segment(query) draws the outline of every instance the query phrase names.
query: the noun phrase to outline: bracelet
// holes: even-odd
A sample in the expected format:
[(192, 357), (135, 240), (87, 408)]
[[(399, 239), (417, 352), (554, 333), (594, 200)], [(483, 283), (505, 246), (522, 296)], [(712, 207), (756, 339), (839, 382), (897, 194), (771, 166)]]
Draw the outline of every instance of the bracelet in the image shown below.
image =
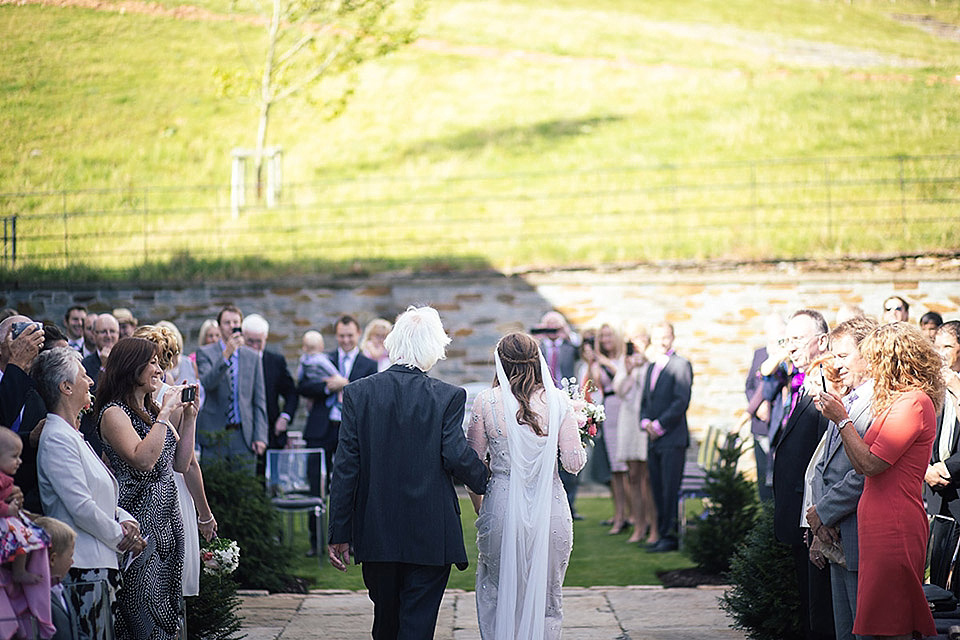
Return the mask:
[(837, 426), (838, 432), (843, 430), (846, 425), (849, 424), (853, 425), (853, 422), (849, 417), (840, 421)]
[(171, 429), (175, 430), (173, 426), (169, 421), (165, 420), (159, 420), (159, 419), (154, 421), (154, 424), (160, 424), (164, 425), (170, 429)]
[(215, 519), (212, 513), (211, 514), (210, 518), (206, 520), (201, 520), (198, 515), (198, 524), (202, 525), (206, 525), (212, 523)]

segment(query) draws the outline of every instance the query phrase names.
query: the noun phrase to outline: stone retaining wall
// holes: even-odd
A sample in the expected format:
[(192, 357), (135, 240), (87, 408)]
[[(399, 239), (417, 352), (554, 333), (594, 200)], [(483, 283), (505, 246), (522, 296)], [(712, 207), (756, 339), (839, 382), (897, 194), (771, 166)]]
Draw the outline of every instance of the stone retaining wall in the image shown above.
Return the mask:
[(199, 284), (195, 286), (78, 286), (68, 290), (48, 288), (0, 292), (0, 307), (12, 306), (39, 320), (61, 321), (65, 309), (76, 302), (96, 311), (128, 306), (143, 324), (169, 318), (183, 330), (189, 351), (196, 347), (196, 334), (203, 319), (214, 317), (221, 306), (231, 301), (246, 313), (259, 312), (271, 323), (270, 347), (284, 353), (293, 368), (299, 353), (300, 337), (308, 328), (322, 331), (330, 349), (335, 344), (332, 324), (341, 313), (353, 313), (364, 323), (377, 316), (392, 319), (410, 304), (430, 304), (438, 309), (453, 340), (446, 361), (439, 363), (433, 375), (457, 384), (493, 379), (492, 350), (498, 338), (506, 332), (530, 327), (550, 308), (560, 309), (578, 329), (588, 326), (600, 316), (651, 324), (665, 317), (675, 324), (677, 351), (692, 360), (695, 379), (690, 418), (695, 431), (713, 422), (732, 423), (743, 404), (743, 381), (754, 348), (762, 343), (762, 319), (772, 311), (785, 315), (802, 306), (822, 310), (830, 323), (841, 304), (855, 304), (876, 315), (886, 297), (894, 292), (910, 301), (912, 322), (928, 309), (938, 311), (947, 319), (960, 318), (960, 273), (845, 271), (818, 273), (793, 271), (788, 268), (769, 272), (679, 272), (667, 270), (569, 271), (507, 275), (492, 272), (438, 276), (379, 275), (366, 278), (308, 279), (292, 282), (228, 284)]

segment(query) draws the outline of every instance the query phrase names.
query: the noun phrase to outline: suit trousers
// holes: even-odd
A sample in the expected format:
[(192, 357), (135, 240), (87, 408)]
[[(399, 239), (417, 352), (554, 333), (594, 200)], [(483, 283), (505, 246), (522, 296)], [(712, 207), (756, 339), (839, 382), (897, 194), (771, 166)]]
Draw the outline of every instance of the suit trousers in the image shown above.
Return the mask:
[(853, 625), (855, 617), (858, 575), (856, 571), (850, 571), (839, 565), (830, 562), (829, 567), (830, 572), (836, 640), (865, 640), (865, 636), (854, 636), (853, 631)]
[(434, 637), (440, 604), (450, 575), (450, 565), (437, 566), (387, 562), (361, 562), (364, 583), (368, 589), (370, 598), (374, 604), (374, 620), (372, 634), (373, 640), (422, 640)]
[(667, 447), (656, 449), (651, 447), (648, 452), (648, 457), (647, 461), (652, 493), (657, 512), (658, 533), (661, 539), (678, 540), (678, 503), (685, 459), (685, 447)]
[(800, 599), (800, 626), (805, 640), (827, 640), (834, 637), (833, 604), (831, 594), (831, 577), (827, 569), (819, 569), (809, 561), (809, 550), (806, 544), (790, 545), (795, 566)]

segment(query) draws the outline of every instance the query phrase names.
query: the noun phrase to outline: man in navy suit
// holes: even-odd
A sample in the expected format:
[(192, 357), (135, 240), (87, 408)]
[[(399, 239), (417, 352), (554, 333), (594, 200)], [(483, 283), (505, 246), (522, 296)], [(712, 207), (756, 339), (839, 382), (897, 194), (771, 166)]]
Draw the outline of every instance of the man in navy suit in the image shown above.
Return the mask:
[(811, 563), (805, 539), (805, 530), (799, 525), (803, 516), (803, 497), (806, 469), (821, 438), (826, 431), (829, 422), (814, 406), (813, 397), (802, 384), (803, 376), (812, 361), (828, 350), (828, 324), (817, 310), (800, 309), (791, 316), (785, 329), (784, 347), (798, 373), (793, 379), (801, 383), (792, 393), (785, 421), (770, 441), (773, 452), (774, 530), (777, 541), (791, 546), (796, 572), (800, 603), (799, 617), (805, 638), (833, 637), (834, 631), (829, 573)]
[(651, 347), (658, 354), (648, 369), (641, 405), (641, 428), (646, 430), (649, 436), (648, 465), (654, 502), (657, 510), (659, 540), (647, 550), (653, 552), (672, 551), (678, 549), (678, 498), (683, 472), (686, 448), (690, 445), (686, 413), (690, 401), (693, 375), (691, 363), (673, 351), (674, 329), (670, 323), (661, 323), (651, 330)]
[(383, 372), (352, 383), (344, 389), (341, 430), (330, 501), (330, 560), (335, 568), (345, 571), (351, 549), (356, 562), (361, 564), (364, 581), (374, 605), (373, 639), (381, 640), (402, 638), (425, 639), (434, 637), (438, 611), (453, 563), (462, 571), (468, 566), (461, 527), (459, 502), (453, 482), (455, 476), (477, 494), (486, 492), (488, 468), (467, 444), (462, 427), (466, 396), (464, 389), (431, 378), (426, 374), (444, 354), (449, 341), (436, 310), (429, 307), (410, 308), (398, 318), (385, 343), (393, 365)]
[[(300, 394), (313, 400), (313, 405), (308, 416), (303, 435), (307, 448), (324, 448), (328, 487), (333, 468), (333, 460), (337, 449), (342, 415), (342, 391), (350, 383), (378, 372), (377, 363), (361, 353), (358, 345), (361, 334), (359, 323), (353, 316), (343, 315), (334, 326), (338, 348), (326, 354), (340, 373), (318, 381), (310, 380), (298, 381)], [(317, 494), (320, 484), (320, 460), (309, 462), (310, 488)], [(311, 538), (311, 556), (317, 553), (315, 523), (312, 518), (310, 522)]]

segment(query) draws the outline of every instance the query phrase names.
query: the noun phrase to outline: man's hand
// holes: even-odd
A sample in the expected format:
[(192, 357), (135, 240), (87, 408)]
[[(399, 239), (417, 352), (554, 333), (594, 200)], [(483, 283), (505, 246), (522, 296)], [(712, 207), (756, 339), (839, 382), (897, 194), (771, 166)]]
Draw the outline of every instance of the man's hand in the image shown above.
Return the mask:
[(332, 392), (338, 392), (344, 388), (349, 382), (349, 380), (341, 375), (338, 374), (325, 379), (327, 388)]
[(44, 332), (32, 324), (24, 330), (16, 339), (12, 338), (13, 331), (8, 332), (6, 340), (6, 349), (9, 353), (9, 362), (28, 373), (44, 342)]
[(224, 359), (229, 359), (238, 348), (244, 345), (244, 339), (241, 332), (233, 332), (225, 343), (225, 347), (223, 354)]
[(811, 532), (816, 533), (820, 526), (822, 526), (822, 522), (816, 509), (816, 505), (812, 505), (807, 511), (805, 515), (805, 519), (810, 526)]
[(349, 561), (349, 543), (328, 544), (328, 556), (333, 567), (341, 571), (346, 572)]
[(950, 474), (943, 462), (938, 462), (928, 466), (927, 470), (924, 477), (924, 481), (931, 487), (936, 488), (946, 487), (950, 482)]
[(287, 417), (282, 415), (277, 418), (274, 426), (274, 430), (275, 436), (286, 432), (289, 424)]
[(821, 549), (821, 542), (818, 537), (814, 537), (809, 548), (809, 558), (811, 562), (820, 569), (824, 569), (827, 563)]
[(758, 420), (765, 422), (769, 420), (771, 407), (769, 401), (763, 401), (757, 408), (755, 415)]
[(252, 451), (258, 456), (263, 455), (266, 450), (267, 446), (266, 442), (258, 441), (254, 441), (251, 447)]

